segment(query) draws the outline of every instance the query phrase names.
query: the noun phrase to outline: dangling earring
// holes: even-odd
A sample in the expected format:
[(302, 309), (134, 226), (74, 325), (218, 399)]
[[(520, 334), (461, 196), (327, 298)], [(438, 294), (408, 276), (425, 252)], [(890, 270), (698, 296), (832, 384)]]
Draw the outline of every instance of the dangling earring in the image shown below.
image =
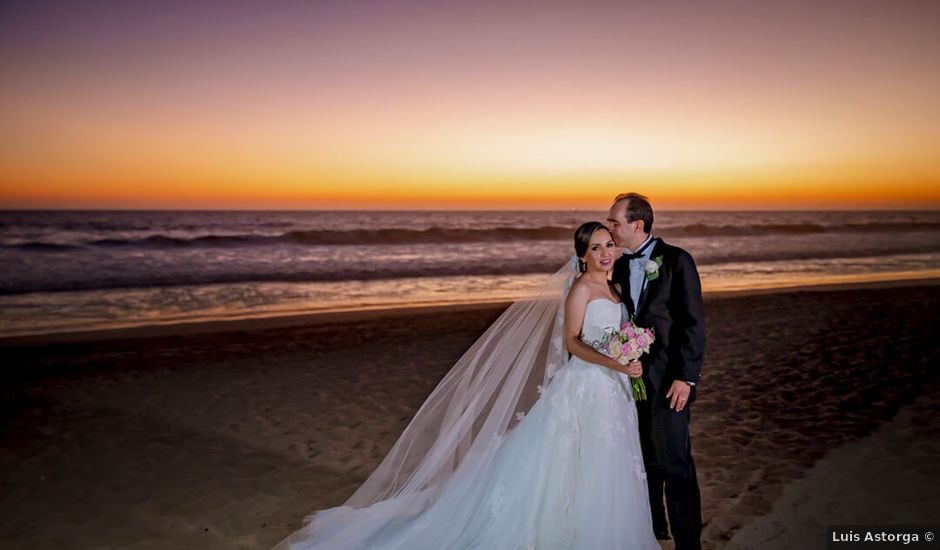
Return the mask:
[(584, 261), (579, 258), (578, 261), (578, 267), (580, 272), (584, 273), (587, 269), (587, 265)]

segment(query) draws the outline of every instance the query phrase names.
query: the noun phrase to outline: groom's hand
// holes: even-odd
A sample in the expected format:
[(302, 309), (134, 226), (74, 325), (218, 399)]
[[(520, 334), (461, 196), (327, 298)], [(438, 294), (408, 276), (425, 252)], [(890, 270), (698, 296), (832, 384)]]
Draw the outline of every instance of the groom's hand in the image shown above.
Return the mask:
[(678, 412), (682, 410), (687, 404), (689, 395), (691, 391), (691, 386), (683, 381), (675, 380), (672, 383), (670, 388), (666, 395), (667, 399), (671, 397), (670, 403), (670, 407)]

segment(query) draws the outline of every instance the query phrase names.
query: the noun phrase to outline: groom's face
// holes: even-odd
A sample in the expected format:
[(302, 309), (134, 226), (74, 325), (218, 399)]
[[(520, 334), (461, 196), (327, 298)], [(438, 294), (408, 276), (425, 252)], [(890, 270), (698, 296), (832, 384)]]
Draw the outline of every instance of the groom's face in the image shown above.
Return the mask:
[(607, 219), (611, 234), (618, 247), (631, 247), (635, 238), (634, 223), (628, 222), (626, 215), (626, 202), (621, 202), (611, 206), (609, 210)]
[(646, 240), (646, 233), (643, 232), (643, 222), (639, 220), (633, 221), (627, 221), (627, 203), (624, 201), (613, 205), (607, 213), (607, 223), (610, 228), (610, 235), (614, 238), (614, 242), (621, 248), (625, 247), (634, 250)]

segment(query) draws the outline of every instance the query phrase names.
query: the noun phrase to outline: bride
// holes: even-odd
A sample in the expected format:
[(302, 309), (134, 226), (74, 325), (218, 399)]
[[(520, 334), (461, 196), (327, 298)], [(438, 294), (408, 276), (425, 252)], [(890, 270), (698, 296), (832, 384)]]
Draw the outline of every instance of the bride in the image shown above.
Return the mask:
[(383, 550), (454, 549), (514, 550), (519, 549), (659, 549), (652, 527), (647, 487), (630, 379), (642, 375), (639, 361), (623, 366), (584, 343), (602, 338), (606, 328), (619, 328), (626, 310), (607, 276), (618, 253), (608, 229), (598, 221), (581, 224), (574, 236), (576, 256), (532, 297), (512, 304), (459, 360), (430, 395), (381, 464), (343, 506), (323, 510), (304, 518), (305, 526), (279, 542), (274, 549), (379, 549)]

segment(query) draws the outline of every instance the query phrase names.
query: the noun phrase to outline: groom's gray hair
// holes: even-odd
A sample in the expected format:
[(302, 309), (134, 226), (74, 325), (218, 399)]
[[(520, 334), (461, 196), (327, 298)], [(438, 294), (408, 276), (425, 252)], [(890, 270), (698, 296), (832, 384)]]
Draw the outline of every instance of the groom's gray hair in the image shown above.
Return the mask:
[(619, 194), (614, 200), (614, 206), (626, 200), (626, 217), (628, 222), (643, 220), (643, 232), (650, 233), (652, 229), (654, 219), (653, 210), (647, 197), (641, 194), (632, 192)]

